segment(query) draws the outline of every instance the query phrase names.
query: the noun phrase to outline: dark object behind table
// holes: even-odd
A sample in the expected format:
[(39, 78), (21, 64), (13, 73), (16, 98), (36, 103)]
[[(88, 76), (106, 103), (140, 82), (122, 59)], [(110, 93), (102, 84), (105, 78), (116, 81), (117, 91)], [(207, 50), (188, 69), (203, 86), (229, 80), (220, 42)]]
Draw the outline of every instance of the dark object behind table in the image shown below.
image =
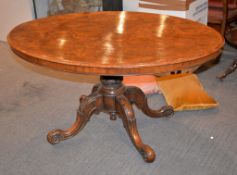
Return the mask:
[(103, 0), (103, 11), (122, 11), (122, 0)]

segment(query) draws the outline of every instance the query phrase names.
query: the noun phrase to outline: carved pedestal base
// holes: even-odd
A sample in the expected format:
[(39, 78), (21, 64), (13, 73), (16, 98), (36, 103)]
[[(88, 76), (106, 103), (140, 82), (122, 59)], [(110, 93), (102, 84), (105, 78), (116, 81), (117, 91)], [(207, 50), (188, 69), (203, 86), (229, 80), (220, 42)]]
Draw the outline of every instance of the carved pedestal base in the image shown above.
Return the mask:
[(79, 108), (77, 112), (77, 117), (75, 122), (72, 127), (66, 130), (56, 129), (48, 133), (47, 137), (48, 143), (55, 144), (72, 137), (78, 133), (82, 129), (93, 114), (98, 114), (101, 112), (105, 112), (109, 114), (111, 120), (116, 120), (117, 116), (122, 119), (125, 128), (132, 142), (137, 149), (140, 153), (146, 162), (153, 162), (155, 158), (155, 153), (151, 147), (143, 143), (140, 137), (137, 129), (136, 120), (132, 106), (134, 104), (143, 111), (146, 115), (150, 117), (157, 118), (172, 115), (173, 113), (173, 108), (169, 106), (165, 106), (158, 110), (152, 110), (148, 107), (147, 100), (145, 95), (139, 88), (135, 87), (127, 87), (122, 84), (122, 77), (101, 76), (101, 83), (94, 86), (90, 95), (88, 96), (82, 96), (80, 99), (80, 104)]

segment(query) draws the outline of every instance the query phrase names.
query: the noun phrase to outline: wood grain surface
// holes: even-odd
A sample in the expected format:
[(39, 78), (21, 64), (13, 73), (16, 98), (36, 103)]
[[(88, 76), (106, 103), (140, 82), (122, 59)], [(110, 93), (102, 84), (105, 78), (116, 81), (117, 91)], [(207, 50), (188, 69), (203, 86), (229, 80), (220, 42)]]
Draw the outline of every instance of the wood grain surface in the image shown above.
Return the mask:
[(55, 16), (32, 21), (24, 23), (14, 28), (8, 35), (8, 42), (13, 51), (22, 58), (32, 63), (63, 71), (86, 74), (111, 75), (153, 74), (189, 68), (198, 66), (217, 57), (220, 53), (224, 43), (222, 36), (214, 30), (201, 24), (180, 18), (154, 14), (122, 11), (123, 12), (100, 12), (71, 14), (60, 16)]

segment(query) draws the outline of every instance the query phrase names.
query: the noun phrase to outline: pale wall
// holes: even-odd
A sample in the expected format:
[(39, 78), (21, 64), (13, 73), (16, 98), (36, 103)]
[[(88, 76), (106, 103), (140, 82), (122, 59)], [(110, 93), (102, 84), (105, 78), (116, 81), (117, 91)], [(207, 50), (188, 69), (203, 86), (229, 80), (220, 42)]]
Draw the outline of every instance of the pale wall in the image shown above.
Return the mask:
[(17, 25), (23, 22), (31, 20), (34, 18), (33, 7), (32, 0), (0, 0), (0, 40), (2, 41), (6, 41), (6, 39), (7, 35), (12, 28)]

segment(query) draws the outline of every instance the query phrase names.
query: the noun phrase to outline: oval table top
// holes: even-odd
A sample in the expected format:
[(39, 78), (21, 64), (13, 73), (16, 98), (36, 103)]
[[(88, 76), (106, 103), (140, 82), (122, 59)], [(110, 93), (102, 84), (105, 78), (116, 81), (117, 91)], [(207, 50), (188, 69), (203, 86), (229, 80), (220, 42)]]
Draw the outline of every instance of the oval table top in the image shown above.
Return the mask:
[(30, 62), (43, 66), (63, 71), (86, 74), (109, 75), (113, 76), (118, 75), (152, 74), (185, 69), (197, 66), (217, 57), (223, 46), (224, 40), (220, 34), (213, 29), (201, 24), (188, 20), (175, 17), (146, 13), (118, 11), (116, 12), (102, 12), (80, 13), (49, 17), (31, 21), (19, 25), (12, 30), (8, 36), (8, 42), (13, 51), (22, 58)]

